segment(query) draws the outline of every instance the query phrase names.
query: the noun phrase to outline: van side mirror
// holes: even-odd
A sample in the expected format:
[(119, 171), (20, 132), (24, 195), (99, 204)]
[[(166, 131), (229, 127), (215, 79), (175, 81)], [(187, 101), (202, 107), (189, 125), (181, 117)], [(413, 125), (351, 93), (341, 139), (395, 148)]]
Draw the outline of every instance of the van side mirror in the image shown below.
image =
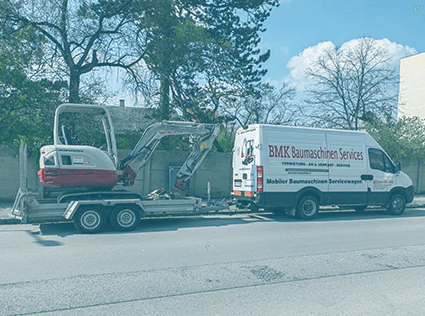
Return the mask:
[(397, 162), (395, 168), (395, 173), (398, 173), (401, 169), (401, 163), (399, 162)]

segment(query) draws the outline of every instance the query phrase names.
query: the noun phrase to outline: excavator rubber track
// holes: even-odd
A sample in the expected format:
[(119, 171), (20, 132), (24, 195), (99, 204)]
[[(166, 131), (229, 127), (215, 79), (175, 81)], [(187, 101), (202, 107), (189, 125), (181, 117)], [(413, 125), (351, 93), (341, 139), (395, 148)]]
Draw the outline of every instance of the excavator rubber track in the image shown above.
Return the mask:
[(140, 194), (124, 190), (113, 190), (109, 191), (103, 191), (81, 192), (72, 192), (64, 193), (57, 197), (57, 203), (67, 203), (71, 201), (82, 200), (98, 200), (103, 199), (101, 200), (116, 199), (137, 199), (141, 200), (144, 198)]

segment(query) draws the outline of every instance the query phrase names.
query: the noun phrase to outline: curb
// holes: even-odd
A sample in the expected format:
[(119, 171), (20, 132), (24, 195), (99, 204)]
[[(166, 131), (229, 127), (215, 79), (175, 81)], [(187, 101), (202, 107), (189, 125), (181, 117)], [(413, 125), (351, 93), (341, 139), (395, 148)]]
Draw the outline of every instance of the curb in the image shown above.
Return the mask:
[(11, 224), (18, 224), (23, 223), (19, 220), (14, 218), (0, 218), (0, 225)]
[(406, 205), (406, 208), (420, 208), (425, 207), (425, 204), (415, 204), (411, 203), (411, 204)]

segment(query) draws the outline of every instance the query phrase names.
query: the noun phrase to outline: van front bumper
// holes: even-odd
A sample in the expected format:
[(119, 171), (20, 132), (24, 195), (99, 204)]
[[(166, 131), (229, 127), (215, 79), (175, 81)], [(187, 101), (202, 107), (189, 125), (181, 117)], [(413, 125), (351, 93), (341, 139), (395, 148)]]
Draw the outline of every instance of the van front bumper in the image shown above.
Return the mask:
[(409, 203), (413, 201), (414, 197), (414, 187), (413, 185), (406, 188), (405, 195), (406, 193), (406, 203)]

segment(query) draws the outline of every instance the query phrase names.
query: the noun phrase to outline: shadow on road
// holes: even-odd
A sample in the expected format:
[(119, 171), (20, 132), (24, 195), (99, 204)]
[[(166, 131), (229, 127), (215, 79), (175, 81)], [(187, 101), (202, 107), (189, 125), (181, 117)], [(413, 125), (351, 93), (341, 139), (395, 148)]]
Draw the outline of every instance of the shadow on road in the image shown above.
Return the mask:
[[(136, 230), (129, 232), (121, 232), (115, 231), (108, 225), (105, 230), (97, 234), (136, 234), (152, 232), (156, 232), (175, 231), (181, 229), (207, 227), (219, 227), (223, 226), (247, 224), (262, 222), (272, 222), (289, 223), (294, 222), (307, 223), (306, 221), (287, 215), (278, 215), (266, 212), (260, 212), (256, 213), (250, 213), (230, 215), (214, 215), (190, 217), (178, 217), (156, 218), (142, 219), (140, 226)], [(356, 221), (380, 219), (394, 219), (418, 217), (425, 217), (425, 209), (408, 209), (402, 216), (396, 216), (388, 215), (384, 209), (372, 209), (359, 214), (351, 210), (321, 211), (316, 219), (308, 223), (320, 222), (349, 221)], [(56, 235), (61, 237), (65, 237), (70, 235), (79, 234), (72, 223), (59, 223), (55, 224), (40, 224), (40, 230), (42, 235)]]
[(40, 232), (28, 232), (27, 230), (28, 235), (30, 235), (34, 240), (34, 242), (42, 246), (47, 247), (53, 247), (60, 246), (63, 244), (59, 242), (52, 240), (47, 240), (43, 239), (40, 235)]
[[(425, 209), (408, 209), (401, 215), (389, 215), (385, 209), (380, 209), (368, 209), (362, 213), (358, 213), (353, 210), (326, 210), (320, 211), (318, 217), (310, 222), (325, 221), (343, 221), (354, 220), (358, 221), (360, 220), (383, 219), (395, 219), (400, 218), (421, 217), (425, 217)], [(291, 221), (296, 222), (304, 222), (306, 221), (287, 215), (279, 215), (271, 214), (270, 217), (277, 221), (287, 222)]]
[[(239, 214), (238, 217), (227, 216), (223, 217), (212, 216), (182, 217), (156, 218), (142, 219), (141, 224), (134, 231), (128, 232), (124, 232), (114, 231), (112, 227), (109, 225), (101, 232), (96, 234), (124, 234), (139, 233), (154, 232), (175, 231), (179, 229), (207, 227), (216, 227), (232, 225), (247, 224), (253, 222), (248, 220), (245, 218), (241, 218)], [(70, 235), (79, 234), (72, 223), (59, 223), (57, 224), (40, 224), (40, 230), (43, 235), (55, 235), (65, 237)], [(245, 217), (249, 217), (246, 214)]]

